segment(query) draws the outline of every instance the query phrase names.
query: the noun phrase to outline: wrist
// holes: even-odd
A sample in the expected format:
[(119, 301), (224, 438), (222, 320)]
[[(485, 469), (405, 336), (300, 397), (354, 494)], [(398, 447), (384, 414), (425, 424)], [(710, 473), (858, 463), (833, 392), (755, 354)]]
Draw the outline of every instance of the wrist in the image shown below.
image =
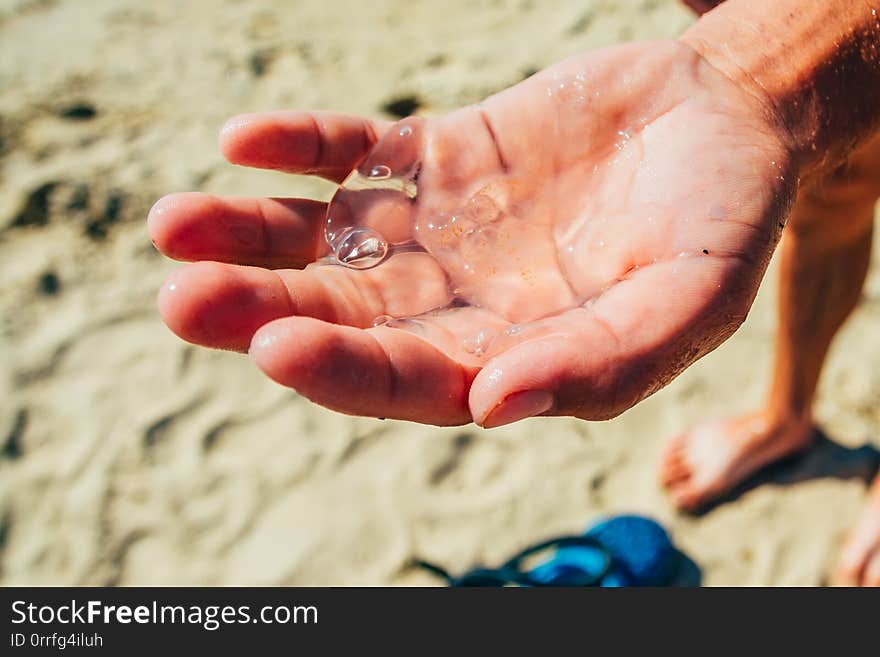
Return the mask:
[(797, 168), (804, 173), (835, 165), (861, 141), (877, 130), (880, 119), (880, 0), (835, 0), (819, 3), (804, 3), (797, 0), (780, 0), (769, 5), (748, 0), (730, 0), (703, 17), (680, 39), (758, 101), (790, 150)]

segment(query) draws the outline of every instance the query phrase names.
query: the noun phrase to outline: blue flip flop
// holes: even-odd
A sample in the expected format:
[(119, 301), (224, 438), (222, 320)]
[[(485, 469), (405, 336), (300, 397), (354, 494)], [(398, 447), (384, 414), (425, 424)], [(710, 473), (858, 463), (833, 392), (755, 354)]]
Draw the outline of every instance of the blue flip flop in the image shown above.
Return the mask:
[[(696, 565), (675, 547), (664, 528), (650, 518), (634, 515), (620, 515), (598, 522), (580, 536), (561, 536), (537, 543), (521, 551), (498, 568), (475, 568), (460, 576), (453, 577), (440, 567), (418, 560), (416, 564), (444, 578), (449, 586), (588, 586), (611, 587), (634, 586), (691, 586), (700, 584), (700, 571)], [(527, 563), (536, 560), (538, 564), (527, 567)]]

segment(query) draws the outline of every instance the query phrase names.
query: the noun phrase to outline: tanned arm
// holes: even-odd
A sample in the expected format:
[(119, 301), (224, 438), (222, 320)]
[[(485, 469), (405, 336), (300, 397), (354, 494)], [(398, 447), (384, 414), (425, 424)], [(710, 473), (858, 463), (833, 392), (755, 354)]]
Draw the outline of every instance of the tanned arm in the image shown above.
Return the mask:
[(713, 65), (753, 94), (765, 101), (789, 134), (794, 155), (805, 174), (834, 165), (880, 126), (880, 3), (876, 0), (824, 0), (820, 2), (804, 2), (800, 0), (780, 0), (768, 3), (751, 0), (728, 0), (704, 16), (680, 38)]

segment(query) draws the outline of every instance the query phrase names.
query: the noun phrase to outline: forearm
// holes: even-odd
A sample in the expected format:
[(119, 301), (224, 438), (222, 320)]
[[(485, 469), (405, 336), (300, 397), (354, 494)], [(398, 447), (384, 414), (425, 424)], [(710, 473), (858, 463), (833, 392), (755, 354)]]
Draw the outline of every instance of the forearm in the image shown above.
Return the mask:
[(770, 3), (753, 0), (729, 0), (704, 16), (680, 38), (699, 52), (712, 64), (767, 104), (790, 136), (793, 152), (804, 172), (832, 165), (880, 127), (880, 0), (828, 0), (813, 2), (801, 0), (778, 0)]

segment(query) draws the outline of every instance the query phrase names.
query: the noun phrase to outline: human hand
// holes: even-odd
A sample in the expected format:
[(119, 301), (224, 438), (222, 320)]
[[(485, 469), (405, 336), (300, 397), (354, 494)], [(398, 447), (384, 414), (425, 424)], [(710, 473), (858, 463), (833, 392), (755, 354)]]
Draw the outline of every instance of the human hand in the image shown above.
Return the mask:
[[(248, 351), (267, 375), (318, 403), (343, 412), (443, 424), (475, 422), (489, 427), (540, 414), (599, 419), (613, 417), (672, 380), (679, 372), (729, 337), (745, 318), (792, 201), (797, 177), (784, 132), (765, 105), (714, 69), (685, 44), (658, 42), (618, 46), (568, 59), (479, 104), (418, 125), (425, 143), (410, 226), (427, 226), (442, 209), (467, 208), (472, 199), (489, 197), (500, 234), (477, 247), (462, 236), (442, 244), (412, 232), (425, 249), (396, 253), (374, 269), (358, 270), (325, 263), (324, 204), (298, 199), (221, 199), (195, 193), (163, 198), (150, 213), (149, 226), (155, 245), (172, 258), (197, 261), (173, 273), (158, 295), (162, 319), (182, 338), (204, 346)], [(393, 126), (335, 114), (292, 112), (238, 116), (224, 127), (220, 145), (230, 162), (342, 180)], [(415, 319), (372, 326), (378, 316)], [(481, 266), (477, 275), (468, 279), (468, 258)]]

